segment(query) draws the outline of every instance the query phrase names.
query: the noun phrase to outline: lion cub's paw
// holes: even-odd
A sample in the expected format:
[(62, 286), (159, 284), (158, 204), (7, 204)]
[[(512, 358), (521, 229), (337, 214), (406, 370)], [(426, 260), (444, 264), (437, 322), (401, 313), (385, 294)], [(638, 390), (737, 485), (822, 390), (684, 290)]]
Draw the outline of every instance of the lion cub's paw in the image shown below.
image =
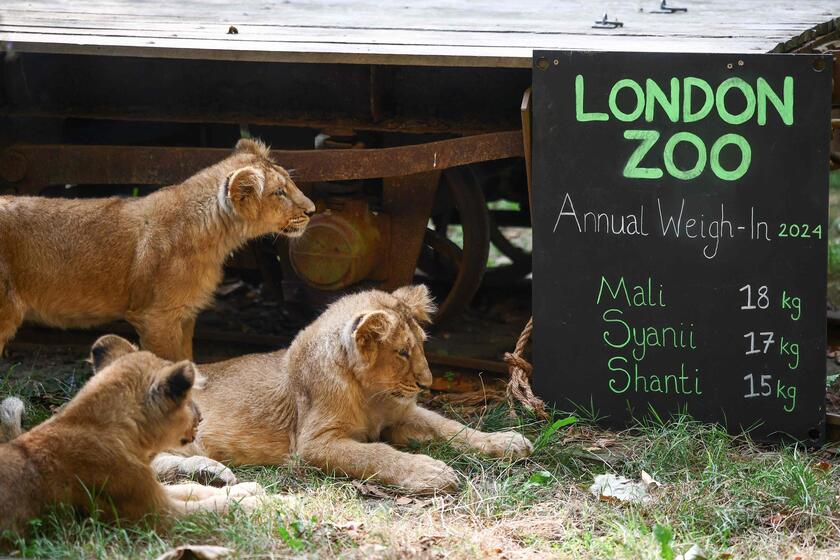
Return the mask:
[(218, 487), (231, 486), (236, 485), (237, 481), (236, 477), (230, 469), (223, 464), (207, 457), (201, 456), (192, 456), (183, 459), (179, 467), (179, 474), (189, 477), (199, 483)]
[(262, 495), (253, 495), (236, 498), (231, 498), (234, 503), (236, 503), (241, 510), (248, 513), (252, 513), (261, 510), (290, 509), (298, 504), (297, 498), (292, 495), (286, 495), (276, 494), (270, 495), (264, 494)]
[(265, 489), (258, 482), (243, 482), (220, 489), (221, 492), (225, 492), (228, 496), (233, 497), (258, 496), (262, 496), (266, 495)]
[(509, 431), (503, 432), (488, 433), (484, 434), (485, 438), (479, 442), (479, 448), (482, 452), (494, 457), (520, 458), (529, 456), (533, 450), (533, 445), (529, 440), (517, 432)]
[(448, 492), (456, 490), (459, 486), (458, 477), (456, 471), (441, 461), (425, 455), (415, 455), (411, 461), (405, 466), (402, 479), (398, 484), (407, 490), (418, 493)]

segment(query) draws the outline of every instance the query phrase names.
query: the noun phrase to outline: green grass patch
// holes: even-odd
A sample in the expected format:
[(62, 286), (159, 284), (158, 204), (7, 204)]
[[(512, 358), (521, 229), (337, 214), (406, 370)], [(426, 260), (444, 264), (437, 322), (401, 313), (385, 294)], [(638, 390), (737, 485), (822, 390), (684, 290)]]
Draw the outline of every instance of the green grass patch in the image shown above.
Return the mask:
[[(623, 433), (600, 431), (586, 414), (571, 418), (562, 413), (542, 422), (521, 411), (513, 418), (506, 406), (500, 406), (466, 417), (453, 410), (444, 411), (447, 415), (488, 431), (515, 429), (526, 433), (536, 445), (531, 458), (513, 461), (464, 452), (444, 442), (412, 446), (411, 453), (427, 453), (450, 464), (461, 474), (462, 489), (453, 496), (403, 497), (397, 488), (381, 488), (386, 498), (363, 494), (348, 479), (328, 476), (296, 460), (284, 466), (235, 468), (239, 480), (256, 480), (277, 493), (295, 495), (295, 505), (273, 506), (253, 515), (235, 511), (227, 515), (194, 515), (163, 526), (119, 526), (59, 508), (32, 523), (27, 537), (16, 537), (6, 547), (5, 553), (32, 558), (153, 558), (171, 547), (188, 544), (208, 544), (232, 547), (240, 557), (316, 558), (351, 557), (359, 558), (524, 556), (566, 558), (675, 559), (697, 544), (709, 558), (831, 557), (840, 547), (837, 512), (840, 475), (833, 455), (792, 445), (769, 447), (729, 435), (718, 426), (700, 423), (684, 415), (664, 420), (645, 420)], [(643, 469), (663, 485), (644, 503), (602, 502), (587, 491), (596, 475), (610, 473), (638, 480)], [(0, 380), (2, 394), (18, 393), (32, 405), (30, 423), (49, 414), (52, 399), (69, 398), (69, 394), (45, 396), (37, 384), (17, 382), (11, 374)]]

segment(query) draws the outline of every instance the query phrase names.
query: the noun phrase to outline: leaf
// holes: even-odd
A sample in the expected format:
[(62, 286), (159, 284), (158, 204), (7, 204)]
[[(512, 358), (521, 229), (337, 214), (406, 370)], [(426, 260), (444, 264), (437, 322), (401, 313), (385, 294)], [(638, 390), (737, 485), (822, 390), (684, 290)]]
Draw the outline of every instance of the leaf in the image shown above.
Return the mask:
[(552, 474), (550, 472), (543, 470), (534, 472), (529, 478), (527, 482), (540, 485), (546, 485), (550, 483), (553, 478)]
[(365, 525), (363, 521), (353, 520), (338, 524), (332, 524), (335, 528), (352, 539), (356, 539), (363, 538), (365, 534)]
[(641, 480), (644, 485), (648, 491), (657, 489), (662, 486), (658, 481), (654, 479), (651, 475), (644, 470), (641, 470)]
[(665, 560), (674, 560), (675, 554), (671, 545), (673, 538), (673, 531), (670, 526), (656, 524), (653, 528), (653, 534), (655, 538), (660, 545), (660, 555)]
[(351, 483), (361, 495), (368, 497), (374, 497), (382, 499), (390, 498), (389, 495), (374, 485), (361, 482), (357, 480), (353, 480)]
[(617, 443), (616, 440), (609, 438), (598, 438), (590, 445), (583, 449), (586, 451), (594, 452), (614, 446)]
[(534, 445), (534, 450), (537, 451), (546, 445), (554, 434), (561, 428), (576, 423), (578, 418), (572, 416), (555, 421), (542, 431)]
[[(693, 544), (688, 551), (683, 554), (677, 556), (674, 560), (707, 560), (707, 557), (701, 548), (697, 544)], [(722, 553), (719, 558), (727, 558), (731, 557), (731, 554), (727, 553)]]
[(289, 530), (284, 526), (280, 525), (278, 528), (278, 533), (282, 541), (293, 550), (298, 551), (302, 550), (304, 547), (304, 543), (296, 536), (291, 534)]
[(436, 501), (435, 498), (430, 498), (422, 500), (416, 498), (414, 499), (415, 507), (422, 508), (424, 508), (435, 504)]
[(595, 477), (594, 482), (589, 489), (591, 493), (603, 501), (612, 501), (625, 502), (644, 503), (651, 500), (646, 487), (642, 482), (634, 482), (624, 477), (611, 474), (602, 474)]
[(403, 496), (400, 496), (402, 497), (399, 497), (395, 500), (395, 504), (403, 506), (411, 504), (414, 500), (411, 498)]
[(832, 466), (830, 462), (823, 460), (821, 460), (815, 464), (815, 468), (816, 468), (821, 471), (826, 472), (830, 471)]

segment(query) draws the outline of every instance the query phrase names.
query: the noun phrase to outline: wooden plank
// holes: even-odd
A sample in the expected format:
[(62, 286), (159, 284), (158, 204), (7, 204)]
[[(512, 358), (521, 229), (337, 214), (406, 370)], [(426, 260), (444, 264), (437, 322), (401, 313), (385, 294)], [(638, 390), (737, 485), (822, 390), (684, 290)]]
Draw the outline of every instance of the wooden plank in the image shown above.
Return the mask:
[[(533, 47), (536, 40), (539, 44), (563, 40), (567, 37), (581, 34), (562, 32), (534, 35), (516, 32), (448, 31), (413, 30), (410, 34), (400, 30), (378, 29), (366, 30), (365, 35), (324, 27), (269, 26), (265, 25), (242, 27), (237, 35), (228, 35), (228, 25), (206, 24), (177, 24), (153, 22), (75, 22), (67, 21), (59, 28), (32, 22), (22, 26), (9, 21), (0, 25), (0, 29), (8, 33), (21, 33), (75, 35), (92, 35), (222, 40), (230, 41), (355, 43), (448, 46), (462, 46)], [(757, 26), (750, 30), (741, 30), (739, 41), (750, 40), (754, 42), (785, 39), (799, 34), (801, 28), (791, 25), (783, 29), (778, 26), (768, 29)], [(712, 41), (730, 40), (731, 30), (715, 26), (686, 26), (682, 29), (676, 30), (668, 37), (700, 39)]]
[(666, 34), (672, 29), (691, 22), (706, 25), (723, 24), (734, 31), (756, 24), (798, 23), (809, 25), (832, 17), (824, 1), (802, 1), (794, 3), (767, 0), (758, 11), (750, 2), (700, 1), (686, 0), (683, 5), (689, 7), (689, 13), (666, 16), (650, 13), (650, 7), (657, 7), (658, 2), (651, 1), (645, 12), (643, 4), (627, 1), (614, 1), (588, 7), (578, 2), (533, 0), (523, 5), (493, 0), (458, 2), (452, 0), (416, 2), (391, 2), (386, 14), (379, 2), (360, 0), (306, 0), (280, 5), (273, 2), (248, 1), (235, 3), (212, 1), (182, 0), (178, 2), (118, 2), (98, 0), (71, 2), (64, 0), (40, 0), (34, 1), (6, 0), (3, 12), (23, 11), (27, 13), (42, 12), (59, 21), (74, 13), (111, 18), (151, 17), (176, 22), (187, 17), (194, 21), (235, 24), (258, 23), (332, 27), (338, 29), (439, 29), (476, 30), (480, 28), (494, 31), (553, 32), (564, 27), (580, 31), (583, 24), (588, 29), (604, 10), (625, 22), (622, 32), (635, 33), (637, 29), (644, 33), (653, 31)]
[[(146, 30), (152, 29), (174, 31), (189, 29), (215, 29), (224, 33), (231, 24), (236, 24), (242, 34), (265, 33), (265, 29), (272, 33), (289, 29), (310, 30), (315, 32), (322, 30), (341, 33), (378, 31), (456, 33), (496, 33), (527, 36), (578, 33), (586, 30), (586, 34), (611, 36), (682, 35), (729, 37), (735, 33), (762, 36), (767, 32), (797, 30), (810, 24), (810, 20), (788, 19), (776, 22), (755, 21), (749, 22), (705, 21), (701, 19), (664, 20), (659, 17), (643, 20), (644, 25), (616, 30), (591, 29), (591, 19), (580, 21), (562, 21), (542, 30), (526, 30), (467, 25), (463, 27), (440, 26), (420, 27), (379, 26), (373, 25), (365, 27), (332, 25), (328, 22), (315, 24), (309, 23), (292, 24), (288, 22), (242, 21), (238, 18), (233, 20), (215, 21), (179, 22), (172, 19), (153, 16), (122, 15), (118, 17), (111, 14), (87, 14), (65, 13), (58, 20), (55, 14), (39, 11), (4, 10), (4, 23), (9, 26), (19, 25), (61, 29), (98, 28), (107, 29), (116, 28)], [(667, 23), (665, 30), (660, 26)]]
[[(331, 32), (305, 32), (288, 30), (282, 34), (262, 33), (251, 39), (226, 39), (223, 32), (191, 30), (169, 33), (162, 31), (115, 29), (65, 29), (61, 36), (81, 41), (105, 37), (153, 40), (173, 40), (216, 41), (229, 45), (233, 42), (259, 45), (251, 48), (277, 48), (281, 45), (292, 48), (296, 45), (317, 43), (332, 48), (352, 48), (363, 46), (385, 48), (393, 46), (408, 46), (420, 49), (468, 48), (507, 49), (531, 50), (535, 48), (534, 38), (505, 34), (496, 34), (492, 37), (465, 32), (454, 35), (431, 37), (425, 32), (417, 32), (409, 39), (405, 35), (390, 31), (369, 32), (365, 38), (342, 35)], [(26, 26), (1, 26), (4, 32), (25, 37), (31, 35), (43, 35), (41, 28)], [(681, 44), (707, 45), (708, 41), (684, 35)], [(777, 41), (785, 40), (796, 33), (792, 31), (788, 34), (778, 34)], [(565, 42), (571, 42), (576, 39), (566, 35)], [(747, 41), (743, 41), (747, 50), (752, 50)], [(494, 44), (491, 48), (487, 46), (488, 40)], [(591, 41), (584, 37), (585, 42)]]
[[(532, 49), (586, 49), (644, 51), (729, 52), (763, 52), (832, 16), (824, 1), (806, 0), (794, 3), (766, 0), (759, 11), (750, 3), (725, 0), (684, 0), (675, 4), (689, 8), (688, 13), (668, 15), (651, 13), (659, 1), (637, 1), (617, 0), (597, 6), (566, 0), (532, 0), (522, 5), (496, 0), (477, 0), (467, 3), (450, 0), (431, 0), (424, 2), (393, 1), (386, 10), (375, 0), (298, 0), (284, 4), (263, 0), (245, 0), (235, 3), (219, 0), (142, 1), (94, 0), (4, 0), (0, 13), (0, 41), (21, 52), (39, 52), (262, 61), (529, 67)], [(624, 22), (624, 27), (614, 30), (592, 29), (593, 21), (601, 17), (604, 7), (609, 15)], [(236, 26), (239, 34), (227, 35), (230, 25)]]

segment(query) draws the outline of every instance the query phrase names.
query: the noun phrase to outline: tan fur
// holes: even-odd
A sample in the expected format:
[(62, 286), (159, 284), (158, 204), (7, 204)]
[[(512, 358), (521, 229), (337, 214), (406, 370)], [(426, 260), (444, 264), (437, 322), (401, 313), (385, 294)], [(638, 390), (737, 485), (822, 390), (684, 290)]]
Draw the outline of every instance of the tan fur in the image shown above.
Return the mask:
[[(187, 360), (174, 364), (137, 349), (120, 337), (108, 335), (99, 339), (92, 348), (92, 360), (96, 373), (72, 400), (53, 417), (9, 442), (0, 444), (0, 532), (6, 529), (21, 530), (28, 519), (38, 516), (45, 507), (61, 503), (86, 511), (97, 508), (106, 519), (119, 518), (135, 522), (147, 514), (174, 514), (202, 509), (219, 510), (226, 508), (227, 500), (218, 494), (220, 489), (203, 489), (196, 499), (185, 495), (184, 489), (196, 486), (163, 487), (156, 479), (150, 463), (153, 456), (167, 447), (189, 443), (194, 438), (197, 419), (191, 396), (196, 375), (195, 366)], [(4, 416), (2, 420), (6, 427), (20, 420)], [(239, 498), (244, 492), (231, 490), (232, 498)]]
[(373, 290), (341, 298), (296, 337), (289, 349), (267, 354), (257, 354), (199, 367), (207, 379), (206, 388), (195, 396), (203, 414), (195, 444), (181, 452), (205, 454), (214, 459), (235, 464), (280, 464), (295, 452), (314, 466), (359, 478), (370, 478), (417, 492), (450, 490), (457, 486), (456, 473), (444, 463), (428, 456), (401, 452), (384, 442), (404, 445), (411, 440), (445, 439), (464, 450), (476, 450), (495, 456), (524, 456), (530, 453), (531, 443), (517, 432), (482, 433), (416, 405), (416, 397), (421, 388), (431, 384), (432, 378), (423, 350), (425, 335), (419, 323), (428, 322), (433, 307), (425, 286), (401, 288), (391, 294)]
[(142, 198), (68, 199), (0, 196), (0, 353), (24, 319), (56, 327), (87, 327), (118, 319), (125, 319), (137, 329), (142, 347), (168, 360), (191, 359), (193, 329), (197, 313), (209, 304), (222, 275), (222, 265), (229, 254), (250, 239), (273, 232), (295, 237), (301, 234), (315, 208), (312, 202), (299, 191), (287, 172), (269, 159), (269, 152), (262, 143), (242, 139), (231, 156), (175, 186), (164, 188)]

